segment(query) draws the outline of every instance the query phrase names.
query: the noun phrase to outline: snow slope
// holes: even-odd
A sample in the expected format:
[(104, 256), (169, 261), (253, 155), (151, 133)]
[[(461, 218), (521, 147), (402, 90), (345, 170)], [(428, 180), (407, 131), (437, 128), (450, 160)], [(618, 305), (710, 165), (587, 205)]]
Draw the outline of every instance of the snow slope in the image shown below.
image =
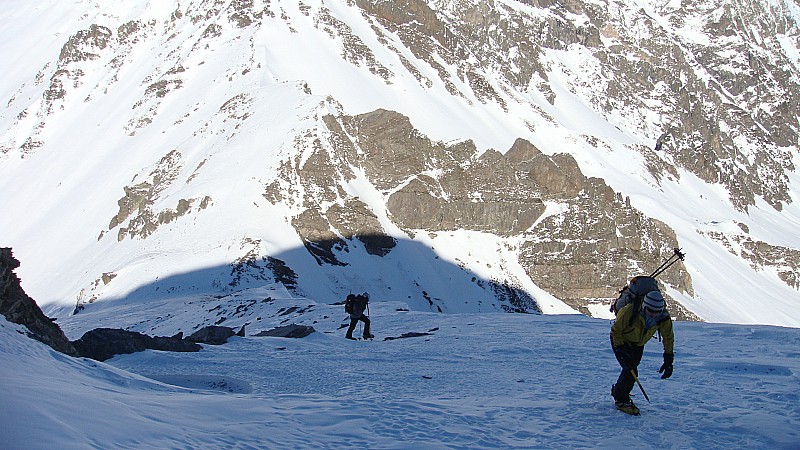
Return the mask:
[[(248, 326), (248, 336), (192, 353), (145, 352), (115, 357), (105, 363), (66, 357), (18, 333), (18, 327), (0, 318), (0, 373), (4, 414), (0, 418), (0, 447), (17, 449), (162, 448), (616, 448), (628, 444), (639, 448), (710, 449), (797, 449), (800, 442), (800, 333), (790, 328), (676, 322), (675, 371), (672, 379), (660, 380), (657, 373), (663, 351), (656, 340), (647, 344), (639, 377), (651, 400), (648, 404), (636, 388), (632, 394), (643, 415), (633, 418), (615, 410), (609, 392), (619, 370), (608, 344), (609, 321), (576, 316), (505, 314), (439, 314), (397, 310), (406, 305), (394, 302), (371, 302), (374, 342), (344, 340), (341, 306), (299, 301), (271, 306), (312, 305), (317, 309), (304, 319), (318, 330), (303, 340), (251, 336), (279, 324), (286, 316), (278, 315)], [(139, 309), (107, 311), (106, 324), (137, 323), (143, 328), (152, 316)], [(73, 340), (82, 332), (74, 320), (62, 325)], [(264, 291), (241, 292), (242, 300), (263, 299)], [(409, 332), (430, 333), (420, 337), (386, 340)]]

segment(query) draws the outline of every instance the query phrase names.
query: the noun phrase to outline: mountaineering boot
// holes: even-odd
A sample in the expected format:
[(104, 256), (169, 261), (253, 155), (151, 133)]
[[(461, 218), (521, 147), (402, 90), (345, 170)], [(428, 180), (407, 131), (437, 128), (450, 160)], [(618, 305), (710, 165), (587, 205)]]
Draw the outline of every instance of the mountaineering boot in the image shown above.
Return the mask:
[(365, 333), (363, 336), (363, 339), (371, 339), (375, 336), (369, 333)]
[(346, 337), (345, 335), (346, 339), (353, 340), (358, 340), (351, 335), (346, 335)]
[(635, 416), (640, 414), (639, 410), (632, 401), (629, 400), (625, 402), (615, 401), (616, 408), (621, 411), (630, 415), (634, 415)]

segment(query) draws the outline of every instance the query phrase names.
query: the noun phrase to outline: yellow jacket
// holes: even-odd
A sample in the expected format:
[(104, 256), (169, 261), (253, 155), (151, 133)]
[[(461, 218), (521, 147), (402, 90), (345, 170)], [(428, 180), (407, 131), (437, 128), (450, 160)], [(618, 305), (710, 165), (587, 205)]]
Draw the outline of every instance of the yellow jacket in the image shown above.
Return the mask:
[[(611, 336), (612, 346), (617, 347), (623, 345), (644, 346), (653, 336), (658, 329), (663, 340), (664, 353), (673, 354), (674, 341), (673, 324), (668, 312), (665, 309), (660, 315), (655, 318), (653, 325), (646, 329), (646, 321), (644, 316), (640, 310), (633, 310), (633, 304), (629, 304), (619, 310), (615, 321), (611, 328)], [(636, 316), (631, 322), (631, 316), (635, 314)]]

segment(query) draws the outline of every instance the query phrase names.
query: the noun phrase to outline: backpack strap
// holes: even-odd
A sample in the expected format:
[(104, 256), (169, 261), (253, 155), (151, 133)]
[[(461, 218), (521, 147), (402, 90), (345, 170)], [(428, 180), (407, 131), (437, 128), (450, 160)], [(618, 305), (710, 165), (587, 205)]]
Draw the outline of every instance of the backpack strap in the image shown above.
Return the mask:
[(632, 313), (629, 319), (629, 326), (632, 326), (634, 322), (638, 316), (642, 306), (644, 295), (636, 295), (632, 303)]

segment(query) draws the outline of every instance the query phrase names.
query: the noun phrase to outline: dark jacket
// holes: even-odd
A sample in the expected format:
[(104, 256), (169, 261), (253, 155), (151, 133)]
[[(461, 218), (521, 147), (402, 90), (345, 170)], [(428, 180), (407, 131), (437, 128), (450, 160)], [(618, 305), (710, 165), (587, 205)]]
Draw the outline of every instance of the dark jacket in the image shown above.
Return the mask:
[(364, 311), (366, 310), (368, 302), (368, 298), (360, 295), (356, 295), (354, 299), (352, 305), (353, 303), (353, 312), (349, 314), (352, 319), (357, 319), (364, 315)]

